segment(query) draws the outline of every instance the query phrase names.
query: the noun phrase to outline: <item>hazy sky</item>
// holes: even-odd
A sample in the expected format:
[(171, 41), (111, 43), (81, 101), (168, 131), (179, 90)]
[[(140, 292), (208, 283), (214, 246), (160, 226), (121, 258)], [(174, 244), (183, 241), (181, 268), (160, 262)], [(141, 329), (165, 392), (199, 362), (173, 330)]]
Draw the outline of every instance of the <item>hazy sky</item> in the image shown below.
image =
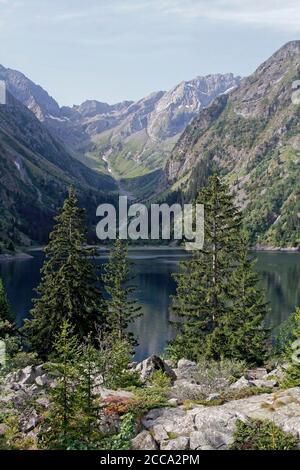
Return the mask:
[(241, 75), (248, 75), (264, 60), (287, 41), (300, 38), (300, 0), (74, 0), (0, 0), (0, 64), (20, 70), (34, 81), (42, 85), (61, 105), (79, 103), (87, 99), (95, 99), (112, 103), (126, 99), (138, 99), (156, 90), (169, 89), (182, 80), (191, 79), (198, 75), (221, 72), (231, 72)]

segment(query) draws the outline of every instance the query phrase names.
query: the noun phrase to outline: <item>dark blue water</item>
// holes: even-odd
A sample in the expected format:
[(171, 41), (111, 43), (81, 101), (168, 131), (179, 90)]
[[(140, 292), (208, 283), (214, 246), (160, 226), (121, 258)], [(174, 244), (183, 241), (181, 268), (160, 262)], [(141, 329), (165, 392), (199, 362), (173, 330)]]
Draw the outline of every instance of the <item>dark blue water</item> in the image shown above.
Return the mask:
[[(175, 284), (171, 274), (177, 271), (179, 261), (184, 259), (188, 256), (184, 251), (176, 249), (164, 249), (150, 250), (135, 250), (130, 252), (130, 257), (133, 262), (136, 275), (135, 284), (137, 288), (135, 296), (141, 305), (143, 314), (135, 323), (133, 329), (137, 336), (140, 344), (136, 352), (136, 359), (140, 360), (154, 353), (161, 353), (172, 334), (169, 315), (170, 295), (175, 292)], [(270, 313), (267, 319), (268, 324), (276, 333), (276, 328), (294, 311), (296, 306), (300, 306), (300, 253), (258, 253), (258, 259), (257, 268), (261, 278), (262, 285), (266, 291), (266, 297), (270, 304)], [(33, 258), (24, 260), (13, 260), (0, 263), (0, 274), (4, 281), (18, 324), (27, 316), (32, 305), (31, 300), (34, 294), (34, 288), (38, 285), (40, 277), (39, 271), (43, 261), (42, 253), (38, 252), (32, 252)], [(107, 261), (107, 255), (103, 253), (97, 263), (102, 264)]]

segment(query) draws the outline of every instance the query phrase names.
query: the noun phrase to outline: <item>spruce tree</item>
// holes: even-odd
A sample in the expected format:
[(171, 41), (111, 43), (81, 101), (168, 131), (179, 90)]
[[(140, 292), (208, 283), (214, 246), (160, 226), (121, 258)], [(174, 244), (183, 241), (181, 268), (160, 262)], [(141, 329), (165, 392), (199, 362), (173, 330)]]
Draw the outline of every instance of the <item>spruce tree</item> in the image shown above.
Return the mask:
[(8, 300), (2, 279), (0, 277), (0, 338), (4, 339), (8, 335), (13, 334), (15, 330), (14, 321), (12, 312), (11, 307)]
[(107, 322), (111, 333), (116, 335), (119, 340), (126, 339), (133, 345), (137, 343), (132, 333), (127, 330), (129, 326), (140, 314), (141, 307), (137, 303), (132, 297), (135, 287), (129, 284), (132, 279), (131, 270), (131, 264), (128, 259), (128, 249), (127, 245), (124, 241), (117, 239), (110, 252), (109, 261), (106, 265), (103, 277), (105, 288), (109, 296), (107, 303)]
[(259, 279), (255, 269), (256, 259), (249, 256), (248, 238), (245, 233), (241, 237), (241, 246), (239, 260), (230, 281), (229, 292), (229, 302), (230, 308), (225, 316), (222, 318), (221, 325), (220, 337), (223, 337), (226, 347), (226, 356), (235, 359), (243, 360), (250, 364), (256, 364), (263, 363), (268, 350), (268, 340), (269, 336), (268, 331), (264, 326), (264, 322), (268, 309), (259, 285)]
[(91, 335), (88, 335), (82, 346), (82, 354), (79, 365), (80, 385), (80, 397), (81, 407), (82, 423), (81, 430), (84, 432), (86, 441), (92, 441), (94, 432), (96, 431), (100, 404), (99, 401), (99, 397), (95, 394), (94, 389), (97, 379), (100, 375), (99, 360), (99, 351), (95, 349)]
[(199, 194), (196, 202), (204, 204), (205, 212), (205, 238), (203, 250), (194, 254), (190, 260), (181, 264), (179, 273), (175, 275), (177, 290), (173, 300), (173, 311), (177, 317), (176, 323), (178, 334), (169, 349), (174, 355), (196, 359), (202, 356), (217, 360), (227, 357), (254, 363), (263, 361), (267, 348), (267, 331), (263, 326), (267, 308), (258, 286), (258, 277), (254, 269), (254, 262), (249, 259), (247, 239), (243, 232), (241, 215), (234, 205), (234, 201), (229, 189), (216, 174), (209, 179), (208, 185)]
[(290, 343), (286, 349), (286, 356), (289, 365), (286, 371), (286, 375), (281, 385), (286, 388), (296, 387), (300, 387), (300, 308), (297, 308), (295, 313), (293, 314), (294, 326), (292, 334), (292, 338)]
[(241, 224), (241, 217), (234, 205), (233, 198), (228, 188), (217, 175), (212, 175), (209, 180), (207, 186), (201, 190), (196, 200), (197, 204), (204, 204), (205, 215), (204, 230), (204, 248), (199, 252), (195, 252), (190, 260), (181, 263), (180, 270), (175, 276), (177, 284), (176, 294), (173, 298), (172, 309), (177, 318), (176, 324), (179, 334), (171, 346), (176, 355), (187, 356), (192, 359), (202, 356), (218, 359), (223, 355), (226, 349), (226, 344), (215, 344), (210, 341), (210, 336), (221, 326), (221, 320), (228, 311), (228, 292), (230, 285), (230, 279), (233, 267), (237, 262), (239, 251), (239, 236)]
[(97, 286), (99, 279), (96, 268), (91, 259), (95, 251), (85, 248), (86, 234), (84, 223), (84, 211), (78, 207), (75, 191), (71, 188), (56, 221), (49, 243), (45, 250), (46, 258), (41, 271), (42, 277), (41, 282), (37, 290), (38, 296), (34, 301), (34, 306), (31, 312), (32, 319), (26, 321), (25, 330), (28, 334), (32, 348), (43, 358), (47, 358), (53, 349), (53, 343), (57, 331), (66, 319), (70, 321), (80, 341), (88, 334), (96, 331), (96, 326), (104, 322), (104, 310), (102, 297)]
[(41, 445), (47, 448), (68, 448), (71, 442), (76, 439), (76, 430), (78, 430), (78, 417), (80, 414), (80, 405), (79, 370), (78, 366), (82, 352), (77, 337), (74, 333), (74, 330), (69, 321), (64, 320), (61, 325), (59, 331), (53, 344), (53, 357), (55, 361), (48, 366), (50, 373), (57, 377), (57, 383), (50, 393), (51, 406), (39, 437)]

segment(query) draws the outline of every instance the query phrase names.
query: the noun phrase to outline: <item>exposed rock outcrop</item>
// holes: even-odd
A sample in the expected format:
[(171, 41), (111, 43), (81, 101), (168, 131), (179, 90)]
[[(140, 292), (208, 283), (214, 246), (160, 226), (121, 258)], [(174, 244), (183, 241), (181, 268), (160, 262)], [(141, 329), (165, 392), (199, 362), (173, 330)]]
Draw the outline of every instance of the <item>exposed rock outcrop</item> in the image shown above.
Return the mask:
[[(142, 421), (144, 427), (153, 438), (161, 450), (174, 449), (209, 450), (216, 450), (227, 449), (233, 441), (233, 435), (238, 419), (246, 422), (250, 419), (271, 420), (285, 431), (291, 433), (300, 439), (300, 387), (287, 390), (282, 390), (272, 394), (263, 394), (239, 400), (234, 400), (219, 406), (206, 407), (197, 405), (189, 410), (185, 410), (181, 407), (173, 409), (158, 409), (150, 411)], [(143, 443), (139, 434), (135, 439), (134, 449), (143, 449)], [(142, 436), (146, 435), (144, 429)]]

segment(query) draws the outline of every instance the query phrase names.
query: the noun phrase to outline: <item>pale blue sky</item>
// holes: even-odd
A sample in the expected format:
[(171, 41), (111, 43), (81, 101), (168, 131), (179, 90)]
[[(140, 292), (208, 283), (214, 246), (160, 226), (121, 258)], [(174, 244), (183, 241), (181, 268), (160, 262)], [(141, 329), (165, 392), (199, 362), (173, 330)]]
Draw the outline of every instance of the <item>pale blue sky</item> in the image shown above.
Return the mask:
[(300, 38), (300, 0), (74, 0), (0, 0), (0, 63), (7, 67), (18, 69), (45, 88), (61, 104), (71, 105), (89, 99), (96, 99), (112, 103), (126, 99), (138, 99), (156, 90), (171, 88), (179, 82), (209, 73), (230, 72), (241, 75), (248, 75), (264, 60), (287, 41)]

